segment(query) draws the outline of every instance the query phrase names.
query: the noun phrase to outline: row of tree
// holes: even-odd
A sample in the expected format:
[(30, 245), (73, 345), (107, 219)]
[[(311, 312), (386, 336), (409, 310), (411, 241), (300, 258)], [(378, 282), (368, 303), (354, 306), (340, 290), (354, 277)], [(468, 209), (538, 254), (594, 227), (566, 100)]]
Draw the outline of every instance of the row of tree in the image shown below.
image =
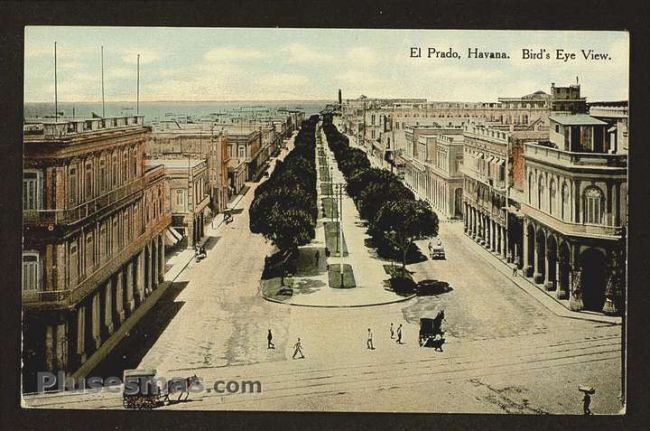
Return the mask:
[[(315, 146), (315, 135), (320, 116), (315, 115), (304, 121), (294, 141), (294, 149), (282, 160), (277, 160), (274, 171), (268, 179), (256, 188), (254, 198), (249, 210), (251, 231), (262, 235), (271, 242), (285, 255), (293, 255), (299, 246), (307, 244), (314, 238), (316, 222), (318, 215), (316, 183)], [(282, 284), (284, 284), (284, 261), (282, 261)]]
[(333, 123), (331, 115), (325, 115), (323, 121), (323, 128), (330, 148), (334, 154), (339, 168), (346, 179), (348, 193), (353, 199), (362, 218), (369, 222), (369, 231), (375, 245), (389, 243), (400, 252), (402, 265), (405, 270), (408, 252), (414, 249), (414, 240), (438, 234), (438, 217), (432, 210), (428, 202), (416, 199), (412, 191), (408, 189), (396, 175), (386, 170), (371, 167), (365, 152), (360, 149), (350, 147), (348, 138), (339, 132)]

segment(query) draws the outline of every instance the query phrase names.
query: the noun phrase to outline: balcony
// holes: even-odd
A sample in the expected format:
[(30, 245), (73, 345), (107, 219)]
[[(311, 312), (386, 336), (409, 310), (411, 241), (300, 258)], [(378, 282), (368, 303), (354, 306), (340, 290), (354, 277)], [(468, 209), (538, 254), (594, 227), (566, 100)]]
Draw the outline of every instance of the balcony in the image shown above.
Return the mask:
[(616, 240), (620, 239), (621, 226), (609, 226), (589, 224), (581, 224), (563, 221), (527, 204), (522, 204), (521, 209), (523, 214), (565, 235), (570, 236), (598, 238)]
[(73, 289), (69, 289), (52, 291), (24, 292), (22, 296), (23, 308), (31, 310), (37, 309), (41, 310), (66, 309), (72, 307), (94, 291), (132, 257), (139, 253), (154, 236), (163, 232), (165, 228), (171, 224), (171, 214), (163, 214), (157, 223), (148, 227), (141, 235), (133, 240), (116, 255), (80, 280), (79, 284)]
[(549, 164), (558, 165), (566, 167), (587, 167), (613, 169), (620, 168), (625, 169), (627, 166), (627, 155), (623, 154), (594, 153), (578, 152), (570, 152), (536, 144), (537, 143), (526, 143), (524, 155), (526, 159), (543, 162)]
[(113, 205), (126, 198), (138, 192), (142, 191), (145, 185), (145, 178), (141, 177), (125, 185), (72, 208), (62, 209), (27, 210), (23, 211), (23, 223), (31, 225), (42, 225), (75, 224), (97, 213), (108, 206)]

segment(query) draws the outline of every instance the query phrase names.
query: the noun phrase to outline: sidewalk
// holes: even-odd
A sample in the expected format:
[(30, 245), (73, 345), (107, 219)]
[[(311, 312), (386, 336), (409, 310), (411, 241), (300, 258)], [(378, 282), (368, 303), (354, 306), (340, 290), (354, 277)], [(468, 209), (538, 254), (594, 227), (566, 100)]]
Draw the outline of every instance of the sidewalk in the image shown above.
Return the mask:
[(534, 298), (552, 312), (558, 316), (568, 318), (591, 321), (616, 325), (621, 325), (623, 319), (619, 316), (609, 316), (595, 312), (583, 311), (579, 312), (570, 310), (558, 300), (543, 290), (518, 272), (516, 277), (512, 277), (512, 270), (510, 266), (504, 262), (498, 257), (463, 234), (465, 241), (470, 244), (475, 252), (516, 285)]
[[(179, 252), (168, 260), (165, 264), (173, 266), (165, 273), (164, 278), (165, 282), (174, 282), (178, 277), (192, 261), (195, 255), (195, 249), (186, 249)], [(223, 213), (219, 213), (214, 218), (211, 223), (207, 225), (204, 237), (198, 244), (204, 245), (211, 237), (213, 237), (222, 230), (221, 227), (225, 225)], [(229, 208), (236, 209), (250, 187), (248, 187), (243, 189), (245, 192), (236, 196)]]

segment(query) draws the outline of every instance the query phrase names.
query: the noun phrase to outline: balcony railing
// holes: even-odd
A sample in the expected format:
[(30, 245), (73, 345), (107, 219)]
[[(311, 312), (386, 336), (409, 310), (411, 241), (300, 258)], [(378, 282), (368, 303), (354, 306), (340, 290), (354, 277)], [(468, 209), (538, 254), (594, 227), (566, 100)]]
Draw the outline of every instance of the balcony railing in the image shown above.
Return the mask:
[(142, 126), (144, 123), (144, 116), (126, 116), (122, 117), (98, 118), (60, 122), (44, 123), (31, 123), (24, 126), (25, 136), (31, 136), (40, 137), (48, 139), (59, 139), (73, 136), (85, 133), (112, 129), (133, 126)]
[(74, 289), (70, 289), (51, 291), (31, 291), (23, 292), (22, 299), (24, 307), (29, 308), (42, 308), (53, 309), (66, 308), (79, 302), (94, 290), (109, 276), (114, 273), (134, 255), (142, 250), (152, 237), (158, 234), (171, 224), (171, 214), (163, 214), (157, 223), (148, 227), (143, 233), (133, 240), (124, 248), (109, 260), (95, 269), (89, 274), (80, 280), (78, 285)]
[(96, 213), (110, 205), (113, 205), (121, 200), (142, 190), (145, 184), (145, 178), (141, 177), (123, 186), (69, 209), (59, 209), (23, 210), (23, 224), (30, 224), (45, 225), (50, 224), (74, 224)]
[(525, 157), (556, 164), (582, 166), (607, 167), (618, 167), (625, 168), (627, 165), (627, 155), (623, 154), (594, 153), (578, 152), (569, 152), (545, 146), (538, 145), (534, 143), (527, 143), (525, 146)]
[(523, 204), (521, 209), (522, 213), (544, 224), (561, 233), (566, 235), (594, 237), (602, 237), (610, 239), (617, 239), (620, 235), (621, 226), (610, 226), (590, 224), (585, 224), (568, 222), (561, 220), (527, 204)]

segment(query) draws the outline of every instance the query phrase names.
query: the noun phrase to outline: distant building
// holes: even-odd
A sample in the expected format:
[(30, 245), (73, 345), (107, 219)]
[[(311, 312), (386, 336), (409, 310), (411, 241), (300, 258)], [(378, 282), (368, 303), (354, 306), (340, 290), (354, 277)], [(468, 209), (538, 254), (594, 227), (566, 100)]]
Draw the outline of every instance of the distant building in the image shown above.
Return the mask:
[(203, 159), (187, 159), (156, 159), (147, 161), (148, 166), (161, 164), (165, 167), (170, 180), (169, 191), (172, 221), (171, 226), (175, 232), (179, 233), (186, 238), (188, 248), (193, 248), (204, 237), (208, 206), (210, 200), (207, 162)]
[(196, 123), (180, 123), (176, 121), (162, 121), (154, 126), (147, 148), (149, 158), (176, 159), (187, 160), (188, 157), (206, 159), (208, 174), (208, 193), (210, 197), (210, 204), (211, 216), (226, 209), (229, 201), (228, 165), (230, 158), (230, 150), (228, 144), (228, 132), (223, 127), (210, 122)]
[(479, 243), (499, 255), (508, 262), (513, 262), (521, 268), (522, 264), (521, 215), (518, 211), (521, 197), (516, 192), (518, 170), (517, 151), (525, 142), (532, 142), (548, 138), (548, 130), (532, 131), (524, 127), (489, 125), (478, 121), (469, 121), (463, 127), (464, 146), (463, 167), (464, 180), (463, 184), (464, 220), (466, 234)]
[(33, 388), (36, 371), (62, 372), (76, 377), (85, 376), (102, 359), (101, 347), (121, 324), (141, 305), (164, 279), (164, 233), (172, 220), (168, 197), (169, 183), (163, 165), (145, 167), (144, 156), (149, 129), (143, 125), (143, 117), (137, 116), (49, 123), (26, 124), (24, 134), (23, 210), (23, 232), (24, 238), (22, 271), (24, 383), (26, 390)]

